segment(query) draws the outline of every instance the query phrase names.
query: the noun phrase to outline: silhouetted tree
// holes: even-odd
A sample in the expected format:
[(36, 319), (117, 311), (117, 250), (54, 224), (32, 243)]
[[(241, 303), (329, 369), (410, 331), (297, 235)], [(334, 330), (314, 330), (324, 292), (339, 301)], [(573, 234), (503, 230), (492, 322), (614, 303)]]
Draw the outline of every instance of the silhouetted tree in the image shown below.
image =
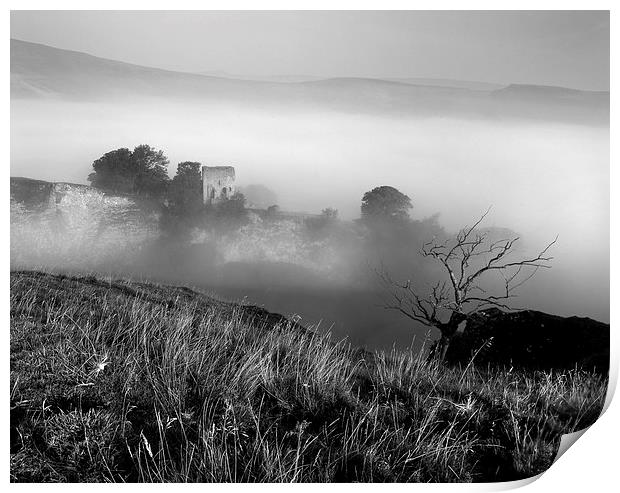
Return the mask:
[(136, 179), (135, 193), (152, 196), (162, 196), (166, 193), (169, 180), (167, 172), (167, 166), (170, 162), (161, 150), (156, 150), (147, 145), (139, 145), (134, 150), (132, 154), (132, 160), (138, 171)]
[(203, 209), (201, 163), (197, 162), (183, 162), (178, 164), (177, 171), (168, 188), (168, 197), (172, 211), (176, 216), (193, 217), (200, 213)]
[(132, 163), (132, 154), (130, 150), (126, 148), (121, 148), (107, 153), (92, 163), (94, 172), (89, 175), (88, 179), (93, 187), (119, 193), (132, 193), (135, 185), (135, 177), (136, 173)]
[(140, 145), (135, 148), (133, 152), (126, 148), (121, 148), (107, 153), (92, 163), (94, 172), (89, 175), (88, 179), (93, 187), (117, 193), (125, 193), (143, 195), (153, 197), (162, 197), (165, 193), (169, 179), (167, 173), (168, 160), (162, 151), (158, 151), (147, 145)]
[[(453, 238), (445, 241), (432, 240), (424, 244), (420, 253), (424, 257), (437, 261), (445, 274), (445, 279), (437, 281), (427, 293), (422, 293), (412, 285), (411, 281), (400, 282), (393, 279), (385, 269), (381, 269), (378, 273), (388, 296), (385, 308), (399, 311), (404, 316), (428, 326), (437, 328), (440, 332), (441, 336), (437, 346), (439, 358), (443, 360), (449, 345), (460, 324), (473, 314), (491, 306), (509, 309), (508, 303), (515, 297), (515, 290), (526, 282), (541, 268), (549, 268), (548, 262), (553, 258), (546, 255), (551, 246), (556, 242), (557, 238), (536, 255), (527, 259), (516, 260), (509, 257), (519, 237), (492, 241), (488, 240), (488, 232), (482, 232), (476, 229), (487, 215), (488, 210), (473, 226), (463, 229)], [(503, 286), (501, 291), (489, 292), (489, 287), (481, 282), (493, 274), (499, 274)]]
[(365, 193), (362, 199), (361, 212), (362, 219), (367, 222), (377, 219), (388, 220), (400, 220), (409, 218), (408, 212), (412, 207), (410, 198), (396, 189), (390, 186), (381, 186)]

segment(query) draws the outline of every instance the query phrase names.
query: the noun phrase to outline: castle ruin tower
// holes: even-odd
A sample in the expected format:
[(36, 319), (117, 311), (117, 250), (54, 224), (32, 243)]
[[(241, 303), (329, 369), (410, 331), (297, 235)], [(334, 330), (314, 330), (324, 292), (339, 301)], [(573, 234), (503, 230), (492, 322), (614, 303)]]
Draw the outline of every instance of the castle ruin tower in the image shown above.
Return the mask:
[(216, 204), (229, 199), (235, 192), (235, 169), (231, 166), (202, 166), (203, 197), (203, 203), (207, 205)]

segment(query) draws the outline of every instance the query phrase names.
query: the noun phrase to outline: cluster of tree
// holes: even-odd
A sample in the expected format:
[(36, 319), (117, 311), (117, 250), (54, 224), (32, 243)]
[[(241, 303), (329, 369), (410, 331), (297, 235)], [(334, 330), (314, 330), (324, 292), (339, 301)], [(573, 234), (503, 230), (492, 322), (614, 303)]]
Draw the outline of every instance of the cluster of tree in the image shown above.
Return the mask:
[(161, 150), (157, 150), (147, 145), (138, 145), (133, 151), (123, 148), (108, 152), (92, 163), (94, 171), (87, 177), (93, 187), (114, 193), (131, 194), (158, 200), (167, 205), (162, 220), (166, 230), (173, 229), (177, 231), (187, 227), (202, 224), (219, 224), (232, 223), (237, 224), (245, 218), (245, 196), (240, 193), (234, 194), (230, 199), (215, 206), (205, 206), (203, 202), (202, 189), (201, 163), (189, 161), (179, 163), (174, 177), (170, 179), (167, 172), (168, 159)]
[[(173, 213), (178, 216), (192, 217), (203, 212), (201, 163), (189, 161), (178, 163), (176, 174), (171, 181), (167, 172), (168, 159), (161, 150), (157, 150), (148, 145), (138, 145), (132, 152), (127, 148), (121, 148), (109, 152), (93, 162), (93, 172), (87, 177), (93, 187), (116, 193), (134, 194), (159, 199), (166, 199)], [(377, 221), (408, 219), (408, 212), (412, 207), (410, 198), (391, 186), (381, 186), (365, 193), (362, 199), (361, 214), (363, 220), (369, 223)], [(269, 215), (277, 215), (278, 205), (265, 205), (276, 201), (275, 194), (262, 185), (251, 185), (246, 188), (254, 201), (267, 208)], [(311, 229), (320, 229), (337, 220), (338, 213), (336, 209), (328, 208), (323, 210), (321, 216), (307, 222)], [(238, 213), (245, 204), (245, 197), (238, 193), (227, 202), (220, 214), (227, 215)]]
[(154, 197), (161, 197), (165, 194), (169, 180), (167, 172), (168, 159), (163, 153), (152, 148), (148, 145), (139, 145), (131, 151), (125, 147), (108, 152), (92, 163), (94, 172), (89, 175), (88, 179), (93, 187), (117, 193), (123, 193)]

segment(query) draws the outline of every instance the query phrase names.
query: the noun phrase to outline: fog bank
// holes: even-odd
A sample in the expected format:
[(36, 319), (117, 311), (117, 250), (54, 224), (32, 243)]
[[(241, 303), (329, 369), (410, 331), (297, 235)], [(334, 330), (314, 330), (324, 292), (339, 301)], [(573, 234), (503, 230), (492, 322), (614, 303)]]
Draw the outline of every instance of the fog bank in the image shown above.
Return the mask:
[[(170, 160), (170, 177), (179, 161), (199, 161), (207, 165), (235, 165), (239, 185), (262, 184), (274, 191), (283, 210), (317, 212), (329, 206), (338, 209), (342, 219), (357, 219), (363, 193), (379, 185), (391, 185), (411, 197), (414, 207), (411, 216), (417, 220), (439, 213), (439, 221), (449, 232), (470, 224), (492, 205), (486, 226), (508, 227), (521, 235), (527, 248), (536, 249), (559, 237), (553, 252), (553, 269), (539, 273), (524, 290), (518, 304), (558, 314), (589, 316), (605, 322), (609, 321), (609, 128), (554, 122), (473, 118), (399, 117), (323, 111), (298, 111), (229, 104), (170, 104), (160, 100), (137, 104), (85, 103), (36, 100), (12, 100), (11, 105), (11, 176), (23, 176), (58, 182), (85, 183), (93, 161), (109, 150), (145, 143), (163, 150)], [(278, 304), (278, 298), (253, 288), (257, 301)], [(244, 285), (222, 287), (223, 291), (242, 298)], [(336, 321), (325, 304), (327, 324)], [(289, 304), (285, 311), (296, 311)]]

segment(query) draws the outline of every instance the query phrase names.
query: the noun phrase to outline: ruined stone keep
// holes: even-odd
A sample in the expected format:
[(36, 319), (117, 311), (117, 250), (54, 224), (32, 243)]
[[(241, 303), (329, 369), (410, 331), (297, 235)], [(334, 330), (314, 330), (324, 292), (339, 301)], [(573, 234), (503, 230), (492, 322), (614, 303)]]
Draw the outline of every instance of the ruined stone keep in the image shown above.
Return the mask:
[(203, 200), (204, 204), (216, 204), (229, 199), (235, 192), (235, 169), (231, 166), (202, 166)]

